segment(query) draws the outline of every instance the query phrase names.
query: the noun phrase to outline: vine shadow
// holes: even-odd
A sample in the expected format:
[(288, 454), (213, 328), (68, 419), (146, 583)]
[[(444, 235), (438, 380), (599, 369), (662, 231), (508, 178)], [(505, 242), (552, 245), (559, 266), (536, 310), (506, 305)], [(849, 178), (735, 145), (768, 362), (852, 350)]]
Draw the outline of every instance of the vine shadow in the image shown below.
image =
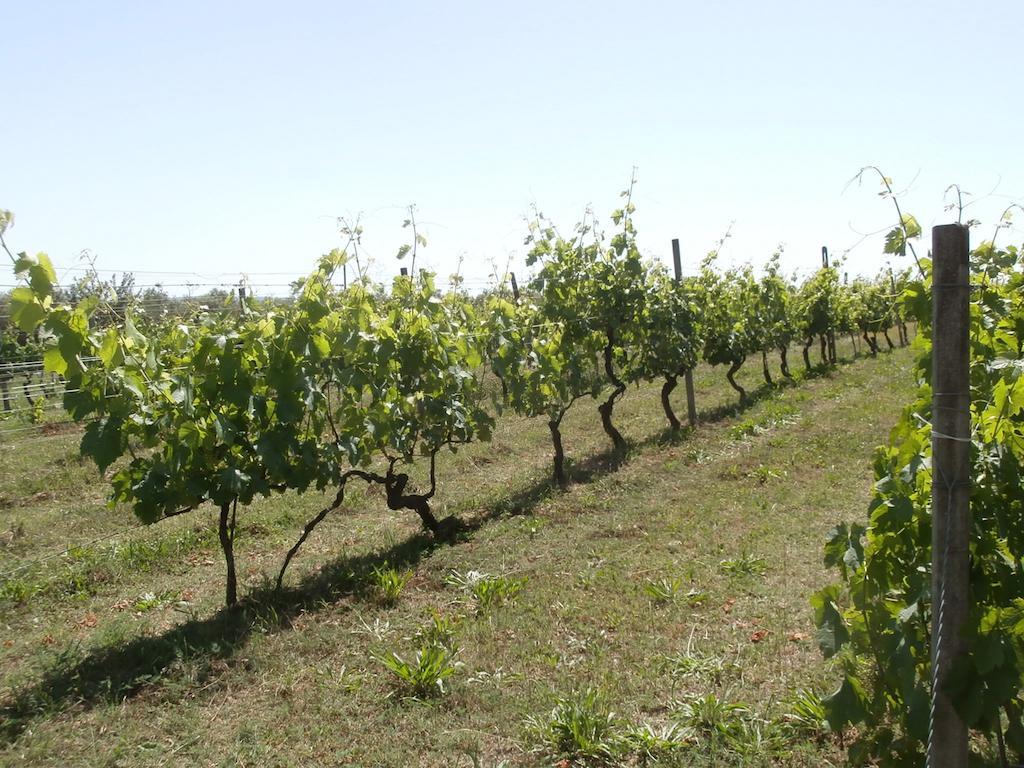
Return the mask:
[[(369, 592), (371, 571), (386, 564), (401, 569), (415, 567), (423, 558), (440, 547), (469, 540), (475, 532), (499, 517), (528, 514), (555, 490), (549, 478), (544, 477), (503, 495), (468, 519), (444, 518), (445, 537), (434, 537), (420, 530), (392, 546), (357, 555), (340, 556), (303, 575), (298, 583), (278, 591), (270, 578), (244, 596), (235, 607), (221, 609), (207, 618), (193, 618), (156, 635), (142, 636), (77, 653), (73, 648), (60, 653), (39, 680), (26, 685), (0, 704), (0, 742), (13, 743), (35, 720), (77, 707), (87, 710), (97, 706), (120, 703), (164, 682), (187, 676), (189, 688), (199, 689), (223, 670), (223, 663), (242, 650), (254, 632), (270, 633), (291, 630), (295, 617), (337, 606), (344, 598), (362, 598)], [(354, 601), (343, 609), (349, 611), (358, 603)]]
[(588, 484), (602, 477), (615, 472), (628, 462), (630, 453), (640, 444), (627, 440), (627, 446), (625, 450), (610, 448), (571, 461), (567, 468), (567, 475), (571, 484)]
[(397, 567), (411, 567), (442, 542), (419, 532), (383, 550), (333, 559), (316, 572), (305, 575), (298, 585), (277, 591), (269, 580), (249, 593), (235, 607), (223, 608), (207, 618), (193, 618), (156, 635), (147, 635), (95, 648), (79, 655), (71, 649), (61, 653), (39, 680), (22, 689), (0, 705), (0, 740), (11, 743), (37, 718), (62, 712), (73, 704), (86, 710), (98, 705), (119, 703), (164, 680), (170, 680), (188, 670), (192, 685), (198, 688), (217, 674), (223, 663), (246, 645), (253, 632), (271, 632), (289, 629), (295, 617), (336, 603), (343, 597), (360, 595), (366, 588), (370, 571), (386, 562)]

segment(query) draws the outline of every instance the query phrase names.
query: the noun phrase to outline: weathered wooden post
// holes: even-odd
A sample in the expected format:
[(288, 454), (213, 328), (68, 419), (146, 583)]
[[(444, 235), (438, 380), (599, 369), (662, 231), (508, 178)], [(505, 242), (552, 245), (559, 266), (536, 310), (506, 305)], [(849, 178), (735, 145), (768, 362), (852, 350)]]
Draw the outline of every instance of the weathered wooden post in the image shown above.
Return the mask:
[(519, 290), (516, 278), (514, 272), (509, 272), (510, 277), (511, 287), (515, 303), (519, 303), (520, 295)]
[(952, 224), (933, 227), (932, 436), (932, 623), (931, 646), (932, 676), (932, 714), (929, 731), (928, 768), (966, 768), (968, 761), (968, 732), (943, 689), (955, 661), (966, 649), (960, 632), (969, 613), (970, 429), (969, 320), (970, 316), (969, 253), (969, 230), (961, 224)]
[[(691, 428), (695, 428), (698, 423), (697, 412), (695, 402), (695, 394), (692, 369), (687, 369), (684, 375), (684, 379), (687, 402), (688, 422)], [(680, 283), (682, 279), (682, 271), (680, 247), (678, 238), (672, 239), (672, 246), (675, 281)]]

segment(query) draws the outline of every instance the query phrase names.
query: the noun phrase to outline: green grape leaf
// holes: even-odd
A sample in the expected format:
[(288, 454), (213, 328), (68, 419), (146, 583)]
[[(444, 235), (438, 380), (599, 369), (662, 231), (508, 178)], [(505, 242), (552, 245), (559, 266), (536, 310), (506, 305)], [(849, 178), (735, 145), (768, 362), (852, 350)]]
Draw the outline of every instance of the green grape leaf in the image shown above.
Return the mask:
[(123, 454), (123, 445), (121, 429), (123, 423), (115, 417), (106, 417), (89, 424), (86, 428), (81, 441), (81, 449), (82, 453), (91, 457), (95, 462), (101, 473), (106, 471), (108, 467)]
[(836, 602), (840, 595), (840, 587), (836, 585), (830, 585), (813, 594), (810, 600), (811, 604), (814, 609), (818, 647), (827, 659), (836, 654), (841, 647), (849, 640), (849, 633), (845, 622)]
[(859, 679), (850, 675), (846, 675), (838, 689), (822, 701), (826, 714), (826, 719), (833, 731), (839, 732), (846, 726), (860, 722), (867, 716), (866, 697)]
[(19, 329), (28, 332), (34, 331), (46, 317), (46, 308), (38, 299), (30, 288), (22, 286), (13, 289), (10, 294), (11, 312), (11, 319)]
[(121, 361), (123, 357), (120, 353), (119, 336), (117, 329), (112, 327), (107, 330), (103, 337), (103, 339), (98, 351), (98, 356), (105, 367), (109, 368)]

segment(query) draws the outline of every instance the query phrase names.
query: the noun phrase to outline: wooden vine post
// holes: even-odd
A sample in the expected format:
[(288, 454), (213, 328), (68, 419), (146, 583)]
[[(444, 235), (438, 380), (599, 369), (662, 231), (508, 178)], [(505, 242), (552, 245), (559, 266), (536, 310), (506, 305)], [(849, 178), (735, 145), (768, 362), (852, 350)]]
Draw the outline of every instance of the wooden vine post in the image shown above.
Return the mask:
[(928, 768), (966, 768), (968, 761), (968, 731), (943, 689), (957, 658), (966, 651), (960, 632), (969, 614), (970, 451), (969, 290), (969, 231), (964, 225), (952, 224), (933, 227), (932, 445), (932, 623), (931, 648), (933, 701), (928, 746)]
[[(688, 422), (691, 428), (696, 428), (698, 422), (692, 369), (687, 369), (684, 375), (685, 389), (687, 402)], [(674, 274), (676, 282), (681, 282), (682, 278), (682, 271), (680, 247), (678, 238), (672, 239), (672, 246), (674, 270)]]

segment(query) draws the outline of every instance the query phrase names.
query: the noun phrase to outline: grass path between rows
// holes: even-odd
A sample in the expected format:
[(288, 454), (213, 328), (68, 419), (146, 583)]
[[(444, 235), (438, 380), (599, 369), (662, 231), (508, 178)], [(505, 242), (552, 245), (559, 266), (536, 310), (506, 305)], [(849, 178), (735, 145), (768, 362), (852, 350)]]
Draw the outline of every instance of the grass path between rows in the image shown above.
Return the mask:
[[(318, 495), (278, 497), (244, 511), (237, 551), (246, 603), (238, 611), (221, 611), (223, 571), (210, 512), (188, 516), (26, 568), (0, 608), (0, 765), (428, 766), (550, 765), (558, 759), (534, 750), (538, 740), (524, 724), (530, 716), (544, 720), (559, 699), (591, 688), (621, 719), (658, 728), (678, 719), (688, 703), (729, 702), (744, 707), (742, 737), (729, 743), (706, 736), (657, 765), (828, 765), (842, 762), (835, 741), (796, 738), (776, 727), (798, 689), (827, 692), (836, 677), (817, 653), (808, 595), (832, 578), (822, 567), (822, 542), (835, 522), (866, 517), (872, 453), (912, 394), (911, 353), (901, 349), (781, 388), (761, 388), (752, 405), (739, 410), (719, 371), (699, 371), (698, 395), (706, 420), (696, 432), (669, 440), (654, 385), (631, 389), (616, 414), (620, 430), (635, 442), (622, 465), (611, 463), (593, 404), (581, 403), (567, 419), (565, 443), (575, 481), (564, 493), (549, 487), (549, 439), (544, 423), (502, 416), (492, 442), (461, 451), (439, 466), (438, 514), (458, 514), (466, 528), (454, 544), (435, 543), (419, 531), (416, 517), (386, 511), (381, 498), (359, 491), (344, 512), (327, 520), (298, 555), (284, 595), (270, 596), (265, 585), (302, 524), (323, 502)], [(130, 515), (103, 507), (104, 484), (75, 458), (74, 441), (33, 449), (39, 472), (0, 480), (0, 527), (21, 532), (2, 554), (4, 566), (19, 567), (72, 542), (124, 529)], [(460, 664), (445, 696), (420, 702), (406, 698), (377, 658), (390, 650), (410, 659), (435, 614), (451, 625)], [(526, 581), (516, 598), (483, 613), (450, 576), (475, 571)], [(394, 605), (383, 604), (372, 587), (371, 571), (386, 564), (413, 575)], [(652, 599), (659, 586), (675, 593), (674, 599)], [(748, 371), (743, 385), (756, 388), (755, 371)], [(4, 471), (18, 460), (0, 452)]]

